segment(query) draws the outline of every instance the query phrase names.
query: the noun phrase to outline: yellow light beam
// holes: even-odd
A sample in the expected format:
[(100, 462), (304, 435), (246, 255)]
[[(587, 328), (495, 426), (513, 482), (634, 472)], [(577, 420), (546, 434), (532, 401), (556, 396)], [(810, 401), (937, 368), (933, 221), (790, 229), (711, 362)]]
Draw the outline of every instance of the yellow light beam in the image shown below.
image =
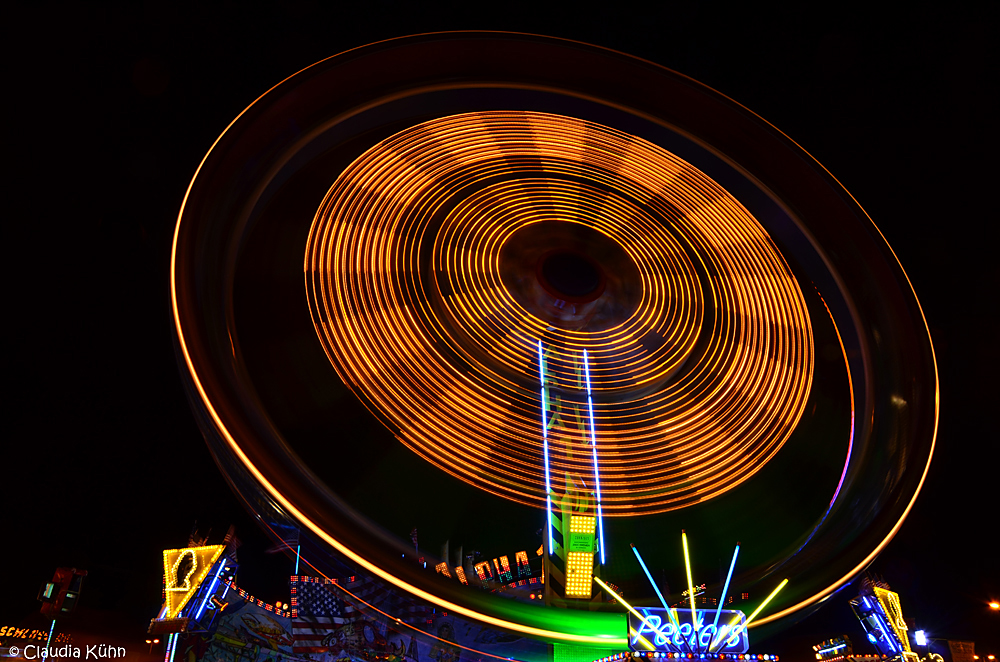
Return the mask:
[(786, 577), (757, 608), (746, 621), (747, 628), (753, 620), (775, 596), (782, 590), (789, 580)]
[[(593, 580), (611, 595), (628, 610), (643, 622), (651, 631), (660, 633), (659, 629), (652, 626), (646, 618), (628, 603), (617, 593), (598, 577), (594, 576)], [(642, 640), (650, 650), (655, 650), (655, 646), (652, 644), (640, 634), (637, 634), (638, 638)]]
[[(786, 577), (757, 608), (745, 622), (744, 627), (748, 628), (751, 622), (766, 606), (789, 581)], [(718, 631), (709, 646), (709, 653), (714, 652), (713, 649), (719, 642), (724, 641), (738, 621), (740, 617), (736, 617)]]
[(694, 590), (692, 576), (686, 532), (682, 529), (682, 541), (688, 587), (693, 629), (694, 633), (698, 631), (698, 626), (696, 614)]

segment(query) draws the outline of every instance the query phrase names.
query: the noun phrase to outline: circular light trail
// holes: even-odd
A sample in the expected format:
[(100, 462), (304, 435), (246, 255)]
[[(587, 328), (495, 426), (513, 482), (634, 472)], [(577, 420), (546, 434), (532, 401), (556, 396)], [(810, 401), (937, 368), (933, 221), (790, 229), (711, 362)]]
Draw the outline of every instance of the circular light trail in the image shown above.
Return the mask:
[[(384, 538), (292, 453), (281, 429), (265, 415), (242, 354), (253, 334), (233, 315), (234, 278), (243, 264), (245, 279), (271, 269), (288, 251), (275, 243), (262, 256), (249, 250), (277, 231), (297, 238), (304, 235), (327, 186), (356, 154), (366, 135), (386, 135), (419, 121), (425, 130), (467, 116), (469, 108), (528, 107), (577, 115), (628, 128), (665, 145), (704, 167), (719, 184), (735, 191), (771, 231), (804, 280), (811, 280), (830, 302), (829, 317), (845, 330), (841, 345), (852, 386), (851, 424), (853, 450), (827, 513), (799, 551), (779, 563), (800, 591), (783, 595), (775, 613), (752, 624), (772, 622), (831, 596), (876, 557), (900, 528), (926, 478), (938, 428), (939, 394), (934, 348), (910, 280), (873, 222), (836, 179), (788, 137), (734, 101), (685, 77), (626, 55), (542, 36), (469, 33), (418, 35), (360, 48), (313, 65), (270, 90), (238, 116), (201, 161), (179, 212), (171, 259), (171, 296), (181, 363), (206, 440), (234, 488), (264, 522), (302, 525), (320, 549), (447, 610), (528, 635), (589, 644), (618, 637), (612, 614), (554, 613), (425, 581), (376, 542)], [(695, 200), (694, 212), (747, 215), (725, 192), (707, 195), (691, 182), (715, 183), (680, 159), (652, 147), (677, 167), (649, 191), (635, 174), (652, 168), (636, 155), (650, 148), (627, 133), (555, 115), (525, 112), (480, 113), (488, 133), (480, 142), (503, 146), (496, 167), (449, 194), (441, 172), (459, 181), (459, 172), (402, 149), (386, 159), (434, 217), (414, 226), (408, 206), (386, 227), (377, 212), (357, 220), (384, 228), (421, 228), (420, 241), (386, 238), (384, 246), (408, 245), (420, 251), (406, 257), (420, 271), (401, 280), (422, 285), (431, 317), (417, 307), (407, 311), (414, 329), (440, 331), (413, 344), (458, 380), (444, 393), (480, 395), (507, 404), (506, 417), (477, 421), (478, 428), (432, 449), (433, 463), (448, 468), (456, 449), (473, 437), (487, 458), (501, 455), (497, 439), (529, 452), (536, 427), (515, 436), (524, 416), (531, 420), (535, 384), (495, 356), (510, 357), (501, 343), (483, 345), (481, 338), (456, 355), (449, 347), (472, 324), (493, 329), (484, 303), (509, 294), (536, 330), (545, 324), (537, 341), (565, 355), (547, 357), (547, 369), (568, 378), (550, 390), (571, 407), (577, 401), (568, 365), (587, 348), (595, 378), (603, 493), (618, 444), (631, 452), (630, 440), (604, 438), (659, 392), (659, 407), (699, 369), (706, 380), (716, 375), (703, 362), (714, 356), (716, 370), (726, 370), (720, 335), (743, 350), (768, 338), (755, 317), (724, 317), (753, 310), (754, 288), (769, 278), (743, 279), (741, 286), (717, 288), (711, 256), (700, 257), (680, 229), (693, 212), (653, 208), (663, 200)], [(564, 210), (587, 198), (598, 201), (599, 217), (615, 206), (638, 210), (661, 223), (691, 266), (669, 273), (677, 284), (693, 273), (698, 287), (683, 297), (667, 292), (676, 329), (685, 330), (682, 306), (703, 306), (695, 341), (686, 347), (681, 334), (640, 348), (674, 357), (644, 383), (635, 376), (648, 362), (640, 356), (618, 365), (595, 365), (598, 345), (651, 308), (649, 266), (635, 262), (645, 245), (619, 244), (589, 220), (550, 213), (546, 220), (524, 224), (491, 248), (499, 264), (487, 264), (500, 292), (458, 292), (474, 301), (478, 318), (453, 318), (458, 303), (448, 285), (486, 280), (485, 274), (435, 271), (435, 264), (480, 265), (486, 259), (459, 252), (451, 262), (440, 262), (455, 247), (440, 239), (446, 220), (476, 195), (485, 204), (515, 179), (557, 190)], [(328, 313), (362, 309), (336, 299), (357, 296), (345, 290), (322, 289), (337, 280), (360, 290), (377, 322), (395, 321), (399, 310), (374, 307), (384, 302), (411, 301), (416, 294), (401, 289), (388, 296), (382, 263), (359, 251), (355, 262), (374, 266), (351, 283), (306, 255), (306, 281), (317, 336), (342, 377), (345, 373), (325, 335), (368, 329)], [(414, 435), (441, 407), (422, 412), (414, 405), (385, 409), (374, 368), (437, 376), (388, 359), (415, 357), (372, 334), (360, 355), (376, 362), (357, 372), (367, 381), (344, 380), (400, 439), (429, 443)], [(562, 122), (576, 145), (539, 144), (538, 124)], [(283, 362), (280, 380), (308, 379), (316, 389), (327, 387), (326, 376)], [(699, 424), (708, 429), (721, 415), (710, 384), (693, 395), (708, 397)], [(562, 425), (563, 447), (554, 449), (553, 464), (571, 466), (573, 444)], [(440, 384), (413, 381), (415, 389), (404, 394), (422, 405)], [(518, 486), (501, 469), (490, 469), (504, 481), (497, 490), (510, 498)], [(486, 115), (503, 116), (520, 127), (519, 140)], [(776, 364), (775, 344), (755, 365), (770, 370)], [(307, 321), (284, 320), (310, 338), (316, 332)], [(733, 394), (727, 413), (755, 405)], [(365, 152), (348, 171), (409, 129)], [(720, 246), (728, 257), (750, 249), (738, 244)], [(795, 337), (775, 319), (767, 332)], [(439, 131), (431, 139), (455, 147), (455, 138)], [(596, 264), (597, 288), (580, 274)], [(439, 187), (442, 199), (428, 200), (423, 188)], [(317, 246), (316, 227), (332, 219), (315, 217), (311, 249)], [(790, 360), (778, 371), (799, 378)], [(464, 463), (483, 462), (473, 446)], [(548, 295), (569, 294), (561, 309)], [(463, 477), (480, 486), (489, 475)], [(781, 209), (752, 197), (761, 192)], [(528, 489), (530, 504), (542, 500)], [(912, 405), (900, 411), (898, 397)]]
[[(752, 476), (780, 449), (795, 427), (808, 399), (813, 369), (812, 333), (805, 300), (791, 271), (765, 230), (733, 196), (700, 170), (653, 143), (597, 123), (548, 113), (489, 111), (447, 116), (410, 127), (372, 146), (345, 169), (324, 198), (310, 231), (304, 264), (308, 296), (316, 332), (339, 375), (408, 448), (437, 467), (481, 489), (519, 503), (545, 508), (537, 364), (538, 339), (554, 354), (550, 366), (564, 407), (587, 401), (576, 365), (585, 349), (589, 355), (605, 516), (643, 515), (677, 509), (717, 496)], [(559, 296), (549, 287), (535, 287), (532, 250), (504, 251), (532, 230), (539, 261), (572, 240), (608, 281), (594, 301)], [(589, 459), (586, 436), (565, 417), (549, 433), (554, 473), (572, 472)], [(635, 306), (613, 307), (623, 288), (635, 292)]]

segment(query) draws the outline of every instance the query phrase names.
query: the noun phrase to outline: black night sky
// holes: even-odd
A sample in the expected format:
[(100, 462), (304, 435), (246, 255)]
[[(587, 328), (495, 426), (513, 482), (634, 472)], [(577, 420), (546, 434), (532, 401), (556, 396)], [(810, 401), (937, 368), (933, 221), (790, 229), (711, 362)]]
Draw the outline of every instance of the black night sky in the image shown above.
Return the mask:
[[(4, 536), (0, 582), (0, 625), (17, 624), (37, 612), (36, 591), (58, 565), (89, 570), (81, 605), (141, 648), (146, 625), (159, 608), (161, 549), (185, 545), (194, 520), (219, 539), (233, 522), (242, 540), (240, 583), (270, 602), (286, 595), (291, 563), (271, 547), (222, 480), (188, 408), (174, 355), (168, 285), (170, 238), (184, 191), (202, 157), (225, 126), (254, 99), (288, 75), (339, 51), (392, 37), (437, 30), (486, 29), (531, 32), (589, 42), (646, 58), (702, 81), (757, 112), (802, 145), (836, 176), (876, 221), (910, 276), (932, 330), (941, 380), (941, 415), (937, 450), (923, 493), (899, 534), (871, 567), (901, 594), (905, 614), (934, 637), (975, 640), (977, 653), (1000, 653), (1000, 615), (985, 604), (1000, 597), (996, 375), (1000, 373), (997, 333), (1000, 263), (995, 254), (997, 119), (997, 7), (917, 2), (892, 11), (830, 4), (759, 10), (746, 3), (739, 9), (699, 2), (583, 5), (538, 3), (325, 3), (304, 1), (280, 3), (19, 3), (3, 9), (6, 299), (5, 424), (0, 492)], [(856, 643), (864, 637), (847, 604), (849, 589), (760, 649), (805, 661), (818, 641), (847, 632)]]

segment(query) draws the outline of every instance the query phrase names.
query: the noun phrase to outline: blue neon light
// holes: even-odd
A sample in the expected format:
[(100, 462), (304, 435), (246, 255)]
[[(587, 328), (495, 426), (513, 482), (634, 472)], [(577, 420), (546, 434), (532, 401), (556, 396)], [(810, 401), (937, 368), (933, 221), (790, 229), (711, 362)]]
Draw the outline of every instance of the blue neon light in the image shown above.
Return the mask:
[[(721, 613), (726, 597), (739, 551), (740, 547), (738, 543), (735, 548), (731, 563), (725, 583), (720, 601), (717, 608), (713, 625), (715, 629), (718, 633), (718, 624)], [(714, 639), (709, 647), (709, 652), (711, 652), (711, 648), (716, 643)]]
[(634, 545), (630, 545), (635, 555), (661, 603), (675, 625), (677, 622), (675, 614), (668, 606), (661, 592), (656, 583), (653, 579), (650, 572), (647, 567), (638, 550)]
[(893, 637), (889, 636), (891, 630), (886, 622), (880, 613), (876, 612), (875, 614), (881, 625), (880, 630), (891, 647), (892, 651), (902, 653), (902, 647), (897, 644)]
[(196, 621), (200, 619), (208, 601), (213, 594), (221, 572), (225, 565), (225, 561), (219, 561), (218, 568), (215, 574), (195, 617)]
[(669, 611), (669, 608), (660, 590), (652, 577), (637, 548), (633, 545), (631, 545), (632, 550), (645, 574), (650, 582), (657, 596), (664, 608)]
[(295, 570), (294, 574), (297, 575), (299, 574), (299, 564), (300, 558), (301, 544), (297, 545), (296, 557)]
[(177, 639), (179, 635), (178, 633), (173, 633), (168, 636), (165, 654), (164, 662), (173, 662), (174, 653)]
[(828, 652), (835, 651), (840, 648), (846, 647), (847, 643), (841, 643), (843, 644), (836, 645), (828, 648), (822, 649), (818, 651), (819, 654), (823, 654)]
[(547, 436), (547, 403), (545, 390), (544, 369), (544, 362), (542, 344), (540, 339), (538, 343), (539, 365), (539, 370), (541, 389), (543, 448), (546, 494), (548, 535), (549, 543), (546, 553), (551, 554), (555, 545), (552, 533), (551, 480), (550, 482), (550, 475)]
[(859, 615), (863, 626), (868, 633), (869, 638), (875, 645), (880, 654), (902, 654), (906, 649), (906, 643), (899, 641), (895, 635), (895, 631), (890, 626), (883, 609), (882, 604), (879, 600), (869, 600), (868, 596), (860, 596), (864, 609)]
[(585, 372), (592, 446), (596, 489), (597, 509), (598, 525), (600, 546), (601, 564), (605, 564), (605, 549), (603, 529), (602, 504), (600, 486), (599, 467), (596, 442), (596, 433), (594, 421), (593, 405), (589, 369), (589, 362), (588, 353), (585, 348), (583, 353)]
[(47, 648), (51, 647), (51, 644), (53, 636), (55, 624), (55, 620), (54, 617), (50, 626), (50, 630), (47, 641), (46, 646)]

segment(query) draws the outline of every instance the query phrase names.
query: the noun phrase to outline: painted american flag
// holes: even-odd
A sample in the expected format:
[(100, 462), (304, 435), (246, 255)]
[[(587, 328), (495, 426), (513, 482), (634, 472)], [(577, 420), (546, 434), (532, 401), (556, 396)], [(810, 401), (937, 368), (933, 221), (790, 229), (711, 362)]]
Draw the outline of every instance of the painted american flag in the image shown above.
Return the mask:
[[(330, 648), (332, 639), (331, 635), (343, 625), (358, 619), (366, 619), (385, 622), (386, 618), (360, 601), (355, 604), (351, 597), (326, 578), (296, 577), (292, 580), (297, 604), (292, 623), (293, 649), (294, 653), (314, 653), (325, 652)], [(364, 577), (358, 577), (353, 581), (339, 583), (350, 593), (395, 619), (419, 627), (431, 620), (432, 611), (430, 607), (407, 596), (402, 596), (395, 590), (380, 582)]]
[(323, 583), (297, 583), (297, 611), (292, 623), (293, 653), (314, 653), (325, 652), (330, 646), (323, 641), (342, 625), (350, 621), (353, 615), (353, 608), (338, 597), (334, 586)]

